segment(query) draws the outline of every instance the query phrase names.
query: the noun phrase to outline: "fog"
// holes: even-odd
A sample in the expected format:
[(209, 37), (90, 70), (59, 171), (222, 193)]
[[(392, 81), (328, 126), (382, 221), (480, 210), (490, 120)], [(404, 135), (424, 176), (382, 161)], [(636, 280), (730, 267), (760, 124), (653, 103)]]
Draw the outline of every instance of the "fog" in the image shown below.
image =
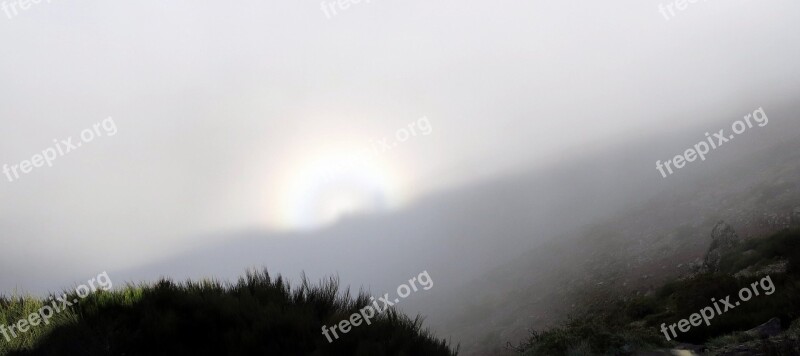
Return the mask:
[[(0, 164), (15, 166), (105, 120), (113, 120), (114, 134), (101, 125), (94, 140), (42, 167), (0, 182), (0, 291), (40, 293), (69, 286), (106, 270), (116, 282), (188, 277), (234, 279), (249, 267), (263, 267), (296, 280), (304, 270), (313, 281), (337, 273), (346, 285), (386, 291), (428, 269), (441, 296), (553, 238), (610, 217), (701, 175), (708, 176), (750, 152), (797, 137), (796, 98), (800, 91), (800, 2), (786, 0), (697, 2), (667, 20), (653, 1), (579, 2), (370, 1), (333, 13), (316, 2), (277, 2), (145, 1), (120, 3), (53, 1), (0, 13), (0, 128)], [(769, 126), (750, 128), (742, 138), (663, 179), (653, 163), (668, 159), (760, 107), (770, 118)], [(431, 129), (377, 152), (376, 143), (424, 121)], [(333, 184), (316, 175), (326, 166), (345, 171)], [(357, 167), (340, 163), (365, 152), (379, 153)], [(423, 301), (413, 299), (409, 311), (425, 310)]]

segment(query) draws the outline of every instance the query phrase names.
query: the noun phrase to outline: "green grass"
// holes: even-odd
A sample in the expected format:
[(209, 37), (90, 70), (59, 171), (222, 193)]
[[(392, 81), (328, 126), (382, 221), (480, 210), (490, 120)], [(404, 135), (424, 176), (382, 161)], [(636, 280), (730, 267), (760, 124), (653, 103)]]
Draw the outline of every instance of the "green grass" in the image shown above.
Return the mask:
[[(391, 309), (374, 319), (371, 325), (361, 324), (331, 343), (321, 334), (321, 327), (334, 325), (370, 303), (367, 295), (351, 296), (348, 290), (340, 291), (338, 280), (332, 278), (314, 287), (305, 281), (294, 289), (280, 276), (273, 278), (266, 272), (248, 272), (236, 283), (209, 281), (179, 283), (163, 280), (151, 285), (128, 286), (119, 290), (95, 292), (76, 305), (52, 318), (50, 325), (40, 325), (9, 343), (0, 335), (0, 355), (308, 355), (457, 355), (447, 342), (436, 338), (428, 331), (423, 329), (421, 318), (411, 319)], [(43, 301), (32, 298), (0, 298), (0, 321), (8, 325), (38, 310)], [(74, 292), (68, 299), (75, 298)]]
[(529, 339), (515, 348), (523, 355), (585, 355), (589, 354), (606, 355), (616, 355), (625, 354), (635, 349), (660, 347), (666, 344), (665, 340), (661, 337), (655, 329), (625, 323), (624, 316), (613, 313), (611, 309), (619, 309), (618, 305), (608, 310), (596, 311), (578, 318), (571, 318), (564, 326), (544, 331), (532, 331)]

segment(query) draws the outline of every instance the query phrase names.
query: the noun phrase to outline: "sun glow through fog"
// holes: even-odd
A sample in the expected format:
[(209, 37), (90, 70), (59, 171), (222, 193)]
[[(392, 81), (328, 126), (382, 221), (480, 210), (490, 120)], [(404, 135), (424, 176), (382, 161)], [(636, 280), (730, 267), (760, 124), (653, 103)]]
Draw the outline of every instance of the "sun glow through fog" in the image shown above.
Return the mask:
[(292, 229), (307, 229), (319, 227), (334, 223), (340, 219), (352, 215), (380, 212), (399, 206), (406, 197), (401, 190), (401, 180), (399, 174), (377, 157), (373, 157), (361, 151), (351, 150), (349, 154), (336, 154), (326, 153), (314, 155), (312, 159), (301, 159), (294, 169), (290, 170), (286, 183), (281, 185), (287, 189), (281, 191), (282, 196), (273, 210), (279, 217), (278, 225), (283, 228)]

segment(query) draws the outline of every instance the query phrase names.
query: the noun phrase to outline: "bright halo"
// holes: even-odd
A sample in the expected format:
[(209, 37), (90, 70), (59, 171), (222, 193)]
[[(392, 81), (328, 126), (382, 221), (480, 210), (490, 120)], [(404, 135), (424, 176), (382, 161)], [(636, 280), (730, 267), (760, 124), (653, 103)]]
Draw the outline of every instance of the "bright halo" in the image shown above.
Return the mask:
[(349, 216), (385, 211), (398, 206), (403, 200), (399, 175), (377, 157), (360, 152), (347, 155), (343, 154), (322, 154), (313, 159), (307, 159), (293, 170), (283, 191), (284, 195), (275, 210), (281, 216), (279, 224), (287, 229), (307, 229), (319, 227), (334, 223)]

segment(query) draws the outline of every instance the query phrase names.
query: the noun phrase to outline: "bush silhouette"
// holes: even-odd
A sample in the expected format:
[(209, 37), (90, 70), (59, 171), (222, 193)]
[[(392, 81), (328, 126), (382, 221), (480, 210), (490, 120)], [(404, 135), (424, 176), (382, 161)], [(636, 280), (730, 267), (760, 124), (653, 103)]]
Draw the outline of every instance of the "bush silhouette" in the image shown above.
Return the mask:
[[(128, 286), (120, 290), (95, 292), (64, 313), (59, 314), (49, 326), (39, 325), (36, 334), (26, 335), (9, 349), (0, 349), (0, 354), (25, 356), (42, 355), (348, 355), (456, 355), (447, 342), (435, 338), (426, 330), (422, 330), (420, 318), (410, 319), (392, 309), (373, 319), (372, 325), (361, 324), (331, 343), (320, 333), (323, 325), (332, 326), (371, 302), (364, 293), (352, 298), (348, 289), (340, 293), (338, 279), (331, 278), (317, 286), (311, 286), (304, 277), (301, 285), (293, 289), (282, 277), (272, 278), (264, 272), (249, 272), (235, 284), (208, 281), (177, 283), (164, 279), (152, 285)], [(7, 326), (27, 314), (18, 312), (2, 312), (20, 308), (20, 301), (3, 300), (0, 304), (0, 317), (5, 317)]]

